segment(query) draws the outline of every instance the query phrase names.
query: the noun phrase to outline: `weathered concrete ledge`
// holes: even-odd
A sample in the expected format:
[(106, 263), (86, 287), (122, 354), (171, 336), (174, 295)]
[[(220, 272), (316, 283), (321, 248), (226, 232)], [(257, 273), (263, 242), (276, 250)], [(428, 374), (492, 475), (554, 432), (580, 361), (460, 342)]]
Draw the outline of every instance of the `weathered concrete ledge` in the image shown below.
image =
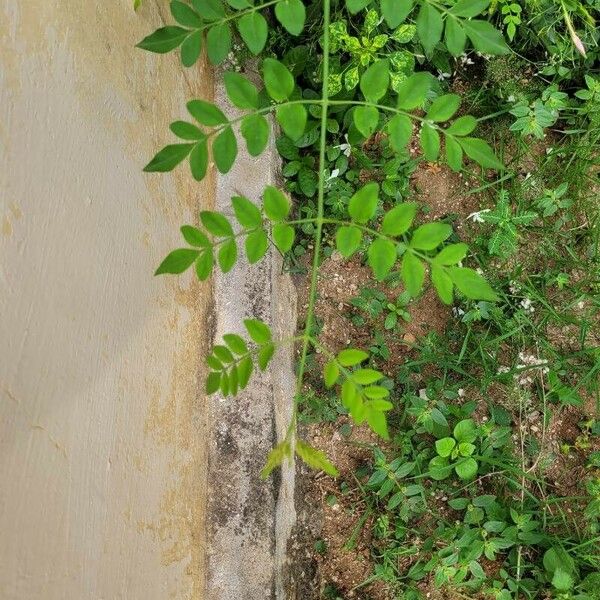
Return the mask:
[[(283, 584), (288, 539), (295, 521), (294, 502), (294, 464), (286, 465), (266, 482), (259, 475), (269, 451), (283, 435), (291, 417), (294, 386), (292, 347), (278, 350), (266, 374), (255, 372), (248, 387), (235, 398), (214, 395), (209, 398), (210, 438), (208, 442), (207, 537), (207, 600), (282, 600), (287, 598)], [(226, 332), (244, 333), (243, 318), (259, 318), (271, 325), (275, 339), (294, 335), (296, 320), (296, 295), (290, 277), (282, 272), (282, 260), (278, 252), (271, 250), (259, 264), (248, 265), (240, 243), (240, 258), (231, 273), (215, 275), (214, 283), (215, 342)], [(265, 185), (276, 184), (279, 160), (273, 144), (259, 157), (249, 157), (238, 129), (239, 155), (231, 172), (217, 177), (215, 209), (233, 217), (231, 196), (243, 195), (259, 205)], [(240, 114), (229, 106), (221, 79), (217, 77), (215, 101), (230, 118)]]

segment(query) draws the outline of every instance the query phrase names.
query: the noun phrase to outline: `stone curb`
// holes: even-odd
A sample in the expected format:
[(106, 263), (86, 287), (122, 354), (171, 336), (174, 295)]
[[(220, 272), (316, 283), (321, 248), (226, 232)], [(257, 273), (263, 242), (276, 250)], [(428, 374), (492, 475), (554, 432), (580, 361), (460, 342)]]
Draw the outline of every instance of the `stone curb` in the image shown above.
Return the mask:
[[(206, 524), (207, 600), (283, 600), (287, 598), (284, 585), (288, 539), (295, 521), (294, 500), (294, 464), (286, 465), (264, 482), (259, 475), (269, 451), (283, 435), (291, 417), (294, 387), (293, 347), (288, 346), (279, 350), (265, 373), (254, 372), (248, 387), (236, 397), (209, 396), (208, 480)], [(214, 278), (215, 344), (225, 332), (244, 333), (243, 318), (260, 318), (271, 326), (275, 338), (294, 336), (296, 321), (296, 294), (290, 277), (282, 272), (282, 259), (278, 252), (270, 250), (262, 261), (250, 266), (244, 256), (243, 243), (240, 239), (238, 261), (232, 271), (224, 275), (218, 271)], [(273, 143), (258, 157), (249, 156), (238, 127), (237, 132), (239, 154), (229, 174), (217, 176), (215, 209), (232, 217), (231, 197), (240, 194), (259, 204), (266, 185), (276, 184), (279, 159)], [(230, 108), (221, 79), (217, 74), (215, 102), (231, 118), (241, 114)]]

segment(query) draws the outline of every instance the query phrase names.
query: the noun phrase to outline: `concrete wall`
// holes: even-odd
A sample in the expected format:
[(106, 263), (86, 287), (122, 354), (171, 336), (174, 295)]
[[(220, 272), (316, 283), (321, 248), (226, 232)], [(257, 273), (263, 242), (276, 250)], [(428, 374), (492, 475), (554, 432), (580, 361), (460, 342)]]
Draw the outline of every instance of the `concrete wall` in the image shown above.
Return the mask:
[(210, 97), (213, 82), (202, 66), (184, 72), (176, 56), (159, 57), (134, 49), (133, 45), (167, 18), (167, 1), (149, 0), (137, 16), (131, 9), (131, 0), (105, 2), (70, 0), (0, 0), (0, 599), (5, 600), (154, 600), (203, 598), (204, 400), (198, 390), (211, 290), (186, 278), (153, 278), (151, 274), (166, 252), (179, 244), (178, 225), (195, 221), (198, 208), (210, 205), (212, 182), (198, 186), (183, 168), (174, 175), (143, 175), (140, 170), (155, 151), (171, 139), (167, 123), (184, 115), (185, 100), (193, 96)]

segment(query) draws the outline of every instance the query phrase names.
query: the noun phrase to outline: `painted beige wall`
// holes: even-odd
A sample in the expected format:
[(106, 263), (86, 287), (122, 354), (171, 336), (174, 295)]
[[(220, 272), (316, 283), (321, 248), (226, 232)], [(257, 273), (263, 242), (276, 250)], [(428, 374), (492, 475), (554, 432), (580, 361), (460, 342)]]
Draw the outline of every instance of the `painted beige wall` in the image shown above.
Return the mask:
[(131, 0), (92, 1), (66, 0), (0, 0), (0, 599), (5, 600), (154, 600), (202, 598), (204, 437), (203, 399), (198, 391), (210, 291), (187, 278), (153, 278), (151, 274), (166, 252), (179, 243), (178, 225), (194, 220), (202, 198), (210, 197), (212, 187), (193, 184), (185, 168), (174, 175), (142, 175), (141, 168), (157, 149), (171, 140), (167, 123), (184, 115), (185, 99), (212, 91), (210, 76), (201, 66), (183, 73), (176, 56), (158, 57), (132, 48), (136, 42), (167, 18), (166, 0), (149, 0), (138, 16), (131, 9)]

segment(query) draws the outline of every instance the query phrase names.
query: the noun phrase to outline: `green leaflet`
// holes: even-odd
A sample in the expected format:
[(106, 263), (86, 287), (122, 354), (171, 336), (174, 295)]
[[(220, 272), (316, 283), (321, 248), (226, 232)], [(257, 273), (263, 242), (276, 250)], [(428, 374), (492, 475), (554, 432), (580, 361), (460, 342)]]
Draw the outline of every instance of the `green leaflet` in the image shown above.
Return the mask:
[(189, 5), (179, 0), (173, 0), (170, 4), (170, 10), (173, 17), (179, 24), (185, 27), (196, 29), (202, 27), (203, 24), (201, 16)]
[(372, 268), (375, 278), (380, 281), (384, 279), (389, 273), (395, 263), (397, 254), (395, 244), (388, 240), (382, 238), (378, 238), (369, 246), (368, 253), (368, 265)]
[(390, 144), (396, 152), (400, 152), (404, 151), (412, 135), (412, 121), (408, 116), (400, 114), (396, 114), (386, 125), (390, 141)]
[(297, 455), (308, 465), (313, 468), (324, 471), (324, 472), (333, 477), (337, 477), (339, 473), (323, 452), (313, 448), (301, 440), (296, 440), (295, 450)]
[(180, 46), (189, 33), (189, 30), (176, 26), (167, 26), (157, 30), (137, 44), (137, 47), (155, 53), (166, 53)]
[(218, 65), (222, 63), (228, 55), (231, 49), (232, 41), (230, 28), (228, 23), (220, 23), (214, 25), (208, 29), (206, 40), (207, 52), (210, 62), (214, 65)]
[(290, 139), (297, 140), (304, 132), (307, 120), (307, 112), (305, 107), (300, 104), (284, 104), (276, 108), (276, 117), (284, 132)]
[(504, 166), (495, 155), (490, 145), (486, 142), (478, 138), (465, 137), (457, 140), (463, 149), (467, 156), (485, 168), (489, 168), (499, 170), (504, 170)]
[(336, 245), (337, 249), (344, 257), (348, 258), (354, 254), (359, 248), (362, 238), (362, 232), (359, 228), (351, 226), (340, 226), (336, 232)]
[(233, 72), (226, 72), (223, 76), (227, 95), (232, 104), (238, 108), (247, 109), (255, 109), (259, 108), (258, 93), (257, 87), (240, 74)]
[(365, 185), (354, 194), (349, 201), (348, 210), (350, 216), (352, 220), (360, 224), (364, 224), (373, 217), (377, 208), (379, 187), (378, 183), (372, 182)]
[(425, 2), (422, 5), (416, 20), (417, 32), (423, 46), (427, 55), (431, 55), (434, 49), (441, 39), (443, 28), (443, 22), (441, 13), (429, 3)]
[(218, 170), (222, 173), (227, 173), (231, 168), (235, 160), (238, 151), (236, 138), (231, 127), (232, 126), (226, 126), (214, 140), (212, 147), (214, 160)]
[(438, 158), (440, 150), (440, 137), (438, 131), (428, 123), (424, 122), (421, 127), (419, 141), (425, 157), (429, 162), (435, 162)]
[(263, 205), (265, 213), (270, 220), (275, 221), (282, 221), (286, 219), (291, 209), (291, 204), (289, 200), (283, 192), (273, 186), (266, 186), (263, 197)]
[(242, 135), (245, 139), (248, 151), (251, 156), (258, 156), (263, 152), (267, 145), (269, 137), (269, 125), (267, 120), (260, 114), (250, 114), (243, 118), (241, 122), (240, 129)]
[(178, 249), (173, 251), (167, 256), (156, 270), (155, 275), (166, 274), (164, 273), (175, 274), (180, 274), (189, 268), (200, 254), (200, 250), (188, 249)]
[(379, 120), (379, 111), (374, 106), (358, 106), (353, 112), (353, 117), (354, 123), (359, 132), (366, 138), (369, 138), (376, 130)]
[(364, 72), (360, 79), (360, 89), (367, 100), (371, 102), (376, 103), (386, 94), (390, 79), (389, 74), (389, 64), (387, 60), (383, 59), (375, 62)]
[(263, 73), (266, 90), (274, 101), (281, 102), (287, 100), (294, 90), (294, 79), (291, 73), (284, 64), (272, 58), (266, 58), (263, 62)]
[(249, 49), (253, 54), (258, 55), (263, 49), (266, 43), (268, 32), (268, 26), (266, 21), (262, 14), (257, 11), (253, 11), (244, 15), (238, 20), (237, 24), (239, 32), (243, 40)]
[(282, 0), (275, 5), (275, 13), (276, 17), (289, 33), (296, 36), (300, 34), (304, 27), (306, 12), (304, 5), (300, 0)]
[(381, 0), (380, 7), (381, 5), (381, 11), (389, 27), (393, 29), (397, 28), (406, 18), (413, 8), (414, 4), (413, 0)]

